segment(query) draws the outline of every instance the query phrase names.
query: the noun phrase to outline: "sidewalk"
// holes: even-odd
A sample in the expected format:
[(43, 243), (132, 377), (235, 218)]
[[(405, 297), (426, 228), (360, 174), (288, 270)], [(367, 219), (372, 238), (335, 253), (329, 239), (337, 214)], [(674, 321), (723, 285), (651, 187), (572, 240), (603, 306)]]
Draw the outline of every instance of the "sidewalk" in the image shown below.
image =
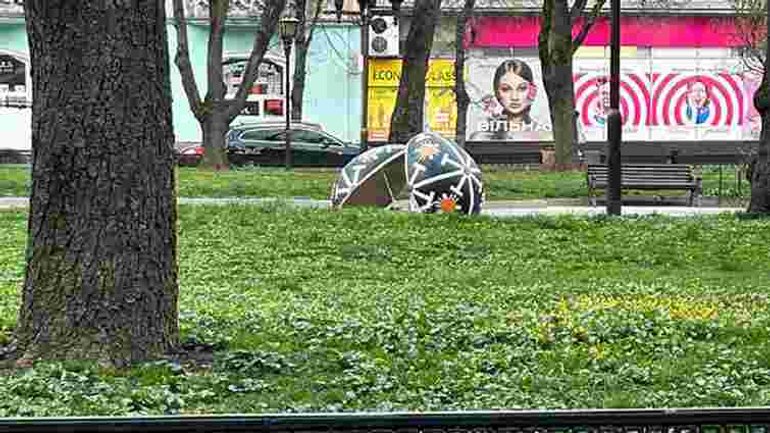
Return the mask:
[[(599, 215), (606, 214), (606, 207), (602, 205), (592, 207), (584, 204), (578, 199), (549, 199), (545, 200), (511, 201), (492, 201), (485, 204), (481, 215), (504, 217), (516, 217), (538, 215), (557, 215), (561, 214), (584, 215)], [(675, 216), (711, 215), (715, 214), (743, 212), (745, 208), (708, 206), (699, 207), (677, 206), (645, 206), (627, 205), (622, 207), (622, 215), (642, 215), (661, 214)], [(331, 203), (327, 200), (317, 200), (306, 198), (283, 199), (269, 198), (180, 198), (178, 203), (186, 205), (226, 205), (234, 203), (249, 204), (260, 204), (285, 201), (291, 201), (295, 206), (304, 207), (328, 208)], [(28, 204), (28, 199), (24, 197), (0, 197), (0, 209), (25, 208)], [(401, 209), (406, 209), (406, 202), (398, 202)]]
[[(545, 207), (530, 208), (524, 207), (492, 208), (484, 209), (481, 214), (499, 217), (518, 217), (540, 215), (566, 215), (564, 214), (591, 216), (607, 214), (606, 207), (602, 206), (593, 207), (587, 206), (547, 206)], [(638, 215), (638, 216), (655, 214), (673, 216), (687, 216), (710, 215), (725, 213), (734, 213), (746, 211), (744, 208), (706, 207), (660, 206), (623, 206), (620, 213), (624, 216)]]

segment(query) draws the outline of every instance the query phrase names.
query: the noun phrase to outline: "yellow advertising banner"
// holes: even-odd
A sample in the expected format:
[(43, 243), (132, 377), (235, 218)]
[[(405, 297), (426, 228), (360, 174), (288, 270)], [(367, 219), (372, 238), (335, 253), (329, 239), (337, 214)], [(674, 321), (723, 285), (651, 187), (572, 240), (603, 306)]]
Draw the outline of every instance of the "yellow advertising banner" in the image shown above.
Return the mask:
[[(402, 63), (400, 59), (371, 59), (369, 66), (368, 117), (368, 140), (376, 142), (383, 142), (388, 140), (391, 118), (396, 102), (398, 88), (400, 81)], [(454, 138), (457, 113), (454, 91), (455, 78), (454, 71), (454, 61), (450, 59), (432, 59), (429, 64), (429, 69), (426, 75), (426, 104), (424, 111), (430, 130), (448, 138)]]
[[(368, 78), (370, 87), (398, 87), (400, 81), (402, 65), (402, 59), (376, 59), (370, 59)], [(426, 76), (426, 86), (431, 87), (453, 87), (455, 83), (454, 64), (454, 60), (450, 59), (433, 59), (429, 61), (429, 66)]]
[(427, 108), (426, 113), (431, 130), (447, 138), (455, 138), (455, 127), (457, 119), (457, 110), (455, 94), (453, 88), (428, 88), (426, 92)]
[(397, 87), (369, 87), (368, 98), (368, 140), (373, 141), (387, 141), (388, 139), (391, 119), (393, 111), (395, 107), (397, 94)]

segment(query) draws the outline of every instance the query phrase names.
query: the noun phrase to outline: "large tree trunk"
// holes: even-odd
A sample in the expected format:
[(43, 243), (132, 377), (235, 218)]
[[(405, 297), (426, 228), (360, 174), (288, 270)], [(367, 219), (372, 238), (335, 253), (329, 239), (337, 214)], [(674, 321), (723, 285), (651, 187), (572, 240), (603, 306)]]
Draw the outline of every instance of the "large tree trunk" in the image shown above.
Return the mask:
[(393, 143), (406, 143), (410, 138), (423, 131), (424, 117), (425, 81), (436, 26), (439, 19), (441, 0), (417, 0), (411, 22), (402, 63), (403, 64), (395, 108), (392, 116), (389, 141)]
[(34, 100), (32, 116), (33, 160), (26, 273), (16, 334), (22, 354), (20, 366), (37, 359), (93, 359), (113, 365), (159, 357), (175, 346), (178, 339), (177, 304), (176, 208), (171, 105), (164, 2), (160, 0), (137, 0), (130, 2), (101, 2), (77, 0), (26, 0), (25, 9), (31, 57)]
[[(766, 34), (767, 39), (763, 77), (762, 82), (754, 97), (754, 103), (762, 119), (762, 125), (757, 158), (752, 162), (751, 181), (751, 198), (748, 211), (755, 213), (770, 213), (770, 33)], [(767, 23), (770, 24), (770, 2), (766, 2)]]
[(762, 130), (759, 145), (759, 151), (757, 156), (752, 163), (751, 172), (751, 198), (748, 211), (754, 213), (770, 213), (770, 136), (770, 112), (766, 111), (762, 115)]
[[(539, 56), (543, 73), (543, 80), (550, 110), (554, 136), (557, 166), (563, 167), (571, 165), (573, 154), (573, 143), (576, 139), (576, 123), (572, 61), (574, 53), (582, 44), (600, 13), (606, 0), (596, 0), (588, 14), (584, 12), (588, 0), (575, 0), (569, 9), (567, 0), (543, 0), (542, 21), (538, 42)], [(581, 29), (573, 40), (572, 35), (573, 24), (580, 15), (584, 18)]]
[(543, 27), (541, 31), (539, 45), (539, 55), (542, 67), (544, 85), (548, 100), (553, 128), (556, 161), (558, 165), (563, 166), (571, 162), (575, 123), (574, 114), (574, 93), (572, 77), (572, 57), (573, 53), (572, 28), (572, 18), (566, 0), (545, 0), (543, 7)]
[(225, 138), (231, 122), (226, 116), (223, 110), (214, 110), (207, 115), (201, 123), (202, 135), (205, 152), (203, 156), (202, 166), (216, 170), (226, 170), (229, 166), (225, 151)]
[(574, 115), (574, 91), (572, 77), (571, 57), (568, 65), (553, 65), (544, 81), (550, 109), (550, 113), (553, 129), (556, 163), (562, 168), (572, 163), (573, 147), (573, 142), (575, 138), (576, 119)]
[(455, 90), (457, 109), (457, 118), (455, 132), (455, 138), (458, 145), (464, 147), (466, 142), (467, 122), (467, 113), (470, 103), (470, 99), (465, 86), (464, 74), (466, 53), (465, 38), (468, 22), (475, 6), (475, 0), (465, 0), (462, 11), (457, 20), (455, 32), (455, 63), (454, 67), (455, 77)]
[(208, 90), (205, 99), (205, 104), (212, 108), (209, 112), (205, 114), (200, 122), (203, 141), (204, 154), (201, 166), (218, 170), (227, 169), (224, 138), (230, 123), (225, 114), (226, 104), (224, 100), (226, 91), (222, 64), (225, 27), (225, 23), (230, 5), (230, 0), (209, 0), (209, 37), (207, 49), (207, 86)]

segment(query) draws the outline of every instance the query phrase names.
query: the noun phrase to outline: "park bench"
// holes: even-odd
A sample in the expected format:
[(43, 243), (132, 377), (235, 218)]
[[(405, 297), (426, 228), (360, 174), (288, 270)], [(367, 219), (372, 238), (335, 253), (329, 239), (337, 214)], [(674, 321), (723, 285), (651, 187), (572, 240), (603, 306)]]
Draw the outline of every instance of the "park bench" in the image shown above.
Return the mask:
[(503, 142), (466, 142), (465, 149), (473, 158), (478, 164), (511, 165), (539, 165), (541, 162), (541, 145), (537, 142), (519, 142), (515, 143)]
[[(692, 166), (684, 164), (622, 164), (621, 169), (621, 190), (688, 190), (688, 205), (692, 206), (694, 202), (699, 207), (702, 193), (702, 178), (694, 173)], [(587, 165), (587, 176), (590, 202), (592, 206), (596, 206), (596, 191), (602, 189), (606, 189), (608, 185), (608, 169), (606, 165)]]

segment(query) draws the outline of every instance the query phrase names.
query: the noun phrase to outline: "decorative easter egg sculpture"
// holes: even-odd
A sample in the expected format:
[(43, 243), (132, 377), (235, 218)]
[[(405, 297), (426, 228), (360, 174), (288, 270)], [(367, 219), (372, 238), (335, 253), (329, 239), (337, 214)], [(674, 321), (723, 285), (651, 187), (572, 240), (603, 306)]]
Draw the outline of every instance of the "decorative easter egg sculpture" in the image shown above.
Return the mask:
[(407, 143), (405, 162), (407, 189), (409, 193), (409, 211), (432, 213), (449, 213), (478, 214), (481, 210), (484, 200), (484, 192), (480, 169), (471, 156), (463, 149), (453, 142), (434, 133), (426, 132), (415, 136)]
[(405, 183), (405, 174), (403, 162), (406, 146), (402, 145), (385, 145), (370, 149), (350, 161), (341, 171), (339, 177), (332, 187), (331, 200), (333, 208), (339, 208), (345, 205), (365, 205), (386, 206), (392, 203), (403, 188)]

